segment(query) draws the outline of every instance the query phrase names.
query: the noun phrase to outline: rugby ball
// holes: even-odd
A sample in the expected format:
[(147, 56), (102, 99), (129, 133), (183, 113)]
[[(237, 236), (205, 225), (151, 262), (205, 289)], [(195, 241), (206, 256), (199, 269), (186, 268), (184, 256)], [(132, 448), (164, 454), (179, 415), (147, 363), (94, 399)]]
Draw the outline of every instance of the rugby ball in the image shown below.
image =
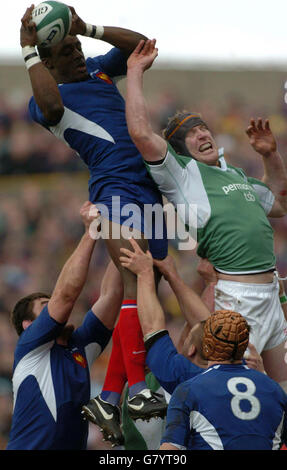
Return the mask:
[(72, 22), (72, 14), (68, 6), (63, 3), (55, 1), (47, 1), (39, 4), (32, 10), (32, 20), (36, 26), (38, 40), (37, 41), (37, 45), (41, 47), (48, 47), (55, 46), (64, 39), (70, 30)]

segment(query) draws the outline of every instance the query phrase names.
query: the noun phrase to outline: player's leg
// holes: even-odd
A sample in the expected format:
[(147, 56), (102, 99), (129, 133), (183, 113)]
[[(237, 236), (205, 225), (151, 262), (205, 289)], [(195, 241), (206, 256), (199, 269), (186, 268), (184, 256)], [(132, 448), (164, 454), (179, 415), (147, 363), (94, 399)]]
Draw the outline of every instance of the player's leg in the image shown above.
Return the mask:
[[(129, 387), (132, 397), (146, 388), (144, 366), (145, 368), (145, 351), (140, 323), (139, 323), (137, 311), (137, 277), (129, 270), (121, 266), (119, 260), (121, 253), (121, 247), (130, 248), (130, 244), (128, 240), (129, 232), (124, 233), (124, 227), (119, 238), (110, 238), (105, 241), (110, 255), (120, 272), (123, 284), (124, 293), (123, 298), (118, 325), (123, 357), (126, 369)], [(111, 367), (110, 373), (106, 375), (106, 378), (101, 396), (109, 402), (109, 392), (115, 390), (115, 378)], [(134, 230), (133, 234), (137, 239), (138, 243), (145, 252), (148, 247), (148, 243), (140, 232)], [(114, 229), (116, 224), (109, 222), (109, 234), (117, 232)], [(121, 394), (118, 394), (118, 401), (119, 403)], [(117, 368), (116, 361), (113, 368)]]
[[(115, 391), (110, 396), (110, 402), (106, 401), (99, 395), (89, 401), (89, 403), (83, 406), (82, 411), (83, 416), (90, 421), (98, 426), (103, 434), (103, 440), (108, 440), (112, 443), (112, 447), (124, 444), (124, 437), (121, 428), (121, 411), (117, 403), (118, 402), (117, 398), (125, 384), (127, 379), (125, 369), (125, 365), (123, 360), (119, 335), (119, 329), (117, 324), (114, 330), (112, 338), (113, 340), (113, 345), (107, 371), (107, 375), (114, 374), (114, 389)], [(112, 364), (117, 363), (117, 367), (115, 370)], [(114, 393), (116, 398), (113, 404), (113, 394)]]
[[(125, 365), (129, 389), (129, 400), (128, 407), (132, 418), (136, 419), (139, 417), (143, 419), (149, 419), (153, 416), (161, 416), (165, 414), (166, 408), (165, 403), (158, 397), (151, 392), (147, 386), (145, 379), (145, 359), (146, 355), (142, 332), (137, 310), (137, 277), (129, 270), (120, 265), (119, 259), (122, 247), (130, 249), (131, 247), (129, 240), (128, 240), (130, 233), (126, 226), (121, 226), (121, 237), (116, 239), (111, 237), (106, 241), (110, 255), (118, 267), (122, 277), (124, 289), (123, 303), (121, 308), (120, 317), (118, 322), (122, 353)], [(115, 389), (115, 375), (112, 371), (112, 366), (110, 363), (110, 374), (107, 373), (103, 389), (101, 396), (109, 402), (110, 391)], [(141, 232), (134, 230), (133, 235), (141, 249), (145, 251), (149, 248), (149, 244)], [(115, 226), (115, 223), (109, 222), (109, 234)], [(117, 367), (116, 360), (113, 368)], [(111, 397), (115, 397), (115, 393), (112, 393)], [(120, 400), (120, 396), (118, 396), (118, 401)]]
[[(129, 397), (131, 401), (131, 411), (141, 405), (141, 415), (142, 419), (148, 419), (152, 416), (160, 416), (166, 412), (166, 405), (160, 396), (155, 395), (148, 388), (145, 381), (145, 350), (142, 333), (137, 313), (137, 279), (135, 275), (120, 265), (119, 258), (121, 253), (120, 248), (125, 247), (130, 249), (130, 244), (128, 240), (129, 233), (120, 233), (120, 237), (105, 236), (108, 250), (110, 255), (120, 272), (123, 284), (124, 295), (116, 335), (113, 335), (113, 345), (105, 380), (100, 396), (93, 399), (84, 408), (86, 417), (106, 430), (105, 435), (114, 443), (122, 443), (123, 438), (121, 434), (117, 410), (123, 388), (123, 374), (119, 372), (119, 365), (124, 364), (129, 386)], [(113, 230), (115, 224), (105, 219), (102, 223), (102, 230), (104, 234), (108, 230), (109, 236), (113, 233), (119, 234), (118, 230)], [(133, 234), (141, 248), (145, 251), (148, 247), (148, 243), (139, 232)], [(112, 407), (114, 407), (113, 419), (107, 420), (105, 427), (103, 423), (104, 419), (112, 415)]]

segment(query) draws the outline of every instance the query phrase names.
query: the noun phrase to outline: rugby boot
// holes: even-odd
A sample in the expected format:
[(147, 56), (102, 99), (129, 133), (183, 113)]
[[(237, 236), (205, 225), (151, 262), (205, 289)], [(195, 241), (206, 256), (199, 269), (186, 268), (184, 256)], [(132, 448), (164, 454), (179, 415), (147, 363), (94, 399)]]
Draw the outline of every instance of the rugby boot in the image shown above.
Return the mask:
[(168, 405), (165, 400), (165, 397), (161, 394), (152, 391), (148, 389), (144, 389), (133, 397), (128, 399), (127, 406), (129, 415), (133, 420), (140, 419), (149, 421), (153, 417), (159, 417), (164, 418), (166, 414)]
[(112, 447), (119, 445), (119, 446), (124, 444), (124, 436), (123, 436), (120, 424), (120, 411), (119, 407), (111, 404), (101, 399), (101, 397), (97, 396), (89, 401), (88, 404), (82, 407), (82, 414), (84, 418), (97, 425), (100, 429), (103, 435), (104, 440), (112, 442)]

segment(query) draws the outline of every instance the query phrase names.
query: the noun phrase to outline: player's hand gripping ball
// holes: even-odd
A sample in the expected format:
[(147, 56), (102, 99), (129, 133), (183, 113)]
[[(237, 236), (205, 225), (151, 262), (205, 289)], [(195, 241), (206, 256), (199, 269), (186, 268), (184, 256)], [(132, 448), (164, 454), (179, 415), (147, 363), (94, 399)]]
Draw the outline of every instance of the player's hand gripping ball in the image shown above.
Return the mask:
[(72, 14), (70, 9), (66, 4), (55, 1), (47, 1), (39, 4), (32, 10), (32, 20), (36, 26), (38, 40), (36, 45), (43, 47), (49, 47), (54, 46), (63, 40), (69, 32), (72, 24)]

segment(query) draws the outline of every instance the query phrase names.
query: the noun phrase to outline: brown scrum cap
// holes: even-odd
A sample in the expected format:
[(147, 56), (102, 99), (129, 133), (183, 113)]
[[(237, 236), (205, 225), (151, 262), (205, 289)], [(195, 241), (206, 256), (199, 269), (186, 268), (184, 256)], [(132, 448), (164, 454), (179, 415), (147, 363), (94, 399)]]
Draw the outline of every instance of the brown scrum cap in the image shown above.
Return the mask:
[(218, 310), (212, 314), (206, 321), (204, 328), (202, 347), (202, 351), (203, 355), (207, 360), (212, 361), (241, 360), (248, 345), (250, 328), (247, 322), (243, 316), (236, 312), (228, 310)]

